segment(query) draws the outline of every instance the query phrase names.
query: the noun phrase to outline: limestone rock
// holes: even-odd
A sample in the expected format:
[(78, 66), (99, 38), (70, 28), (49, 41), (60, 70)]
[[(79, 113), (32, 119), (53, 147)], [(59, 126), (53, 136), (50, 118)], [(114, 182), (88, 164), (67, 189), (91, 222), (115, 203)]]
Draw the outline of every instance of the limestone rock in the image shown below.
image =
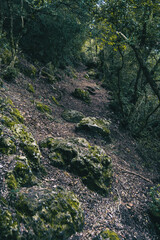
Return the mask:
[(94, 117), (88, 117), (84, 118), (78, 123), (76, 127), (76, 131), (83, 131), (87, 132), (91, 134), (94, 134), (94, 136), (99, 135), (100, 135), (106, 140), (111, 141), (110, 134), (109, 125), (109, 121), (102, 119), (98, 119)]
[(82, 114), (81, 112), (74, 110), (65, 110), (62, 114), (62, 118), (67, 121), (70, 122), (77, 123), (83, 119), (81, 118), (84, 118), (83, 112)]
[(19, 111), (15, 108), (11, 100), (4, 98), (0, 98), (0, 153), (3, 155), (10, 155), (11, 163), (10, 168), (5, 177), (7, 185), (8, 185), (9, 189), (16, 189), (23, 186), (31, 186), (37, 183), (36, 178), (34, 174), (42, 169), (40, 162), (41, 157), (41, 153), (38, 145), (37, 144), (35, 139), (22, 122), (24, 122), (23, 118)]
[(82, 209), (78, 200), (74, 194), (70, 192), (65, 191), (60, 188), (47, 189), (49, 188), (42, 186), (41, 187), (23, 188), (18, 192), (14, 196), (9, 207), (5, 201), (5, 207), (0, 203), (1, 206), (0, 211), (0, 225), (1, 239), (16, 239), (23, 240), (21, 239), (48, 240), (48, 239), (61, 240), (68, 239), (71, 235), (78, 231), (81, 231), (84, 223), (84, 218)]
[(52, 164), (57, 167), (65, 169), (81, 177), (82, 181), (91, 189), (100, 193), (101, 194), (107, 194), (110, 184), (111, 177), (112, 173), (111, 168), (111, 161), (103, 149), (97, 146), (91, 146), (85, 139), (81, 138), (72, 138), (68, 139), (58, 138), (48, 138), (39, 144), (45, 153), (45, 148), (48, 148), (49, 152), (48, 156)]
[(76, 88), (74, 92), (72, 94), (74, 97), (79, 99), (87, 103), (90, 103), (91, 99), (90, 101), (90, 96), (88, 91), (80, 89), (81, 88)]

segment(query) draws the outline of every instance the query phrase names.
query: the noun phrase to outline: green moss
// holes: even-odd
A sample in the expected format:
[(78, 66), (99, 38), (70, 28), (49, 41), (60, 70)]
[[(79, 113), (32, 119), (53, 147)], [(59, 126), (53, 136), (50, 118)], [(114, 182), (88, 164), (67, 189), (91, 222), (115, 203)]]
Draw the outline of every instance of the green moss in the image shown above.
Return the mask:
[(14, 154), (16, 151), (16, 146), (14, 142), (12, 141), (10, 137), (6, 137), (2, 136), (0, 138), (0, 152), (4, 154)]
[(20, 186), (24, 187), (25, 186), (31, 186), (35, 183), (35, 179), (34, 175), (33, 175), (30, 167), (28, 163), (27, 165), (26, 162), (18, 161), (17, 161), (14, 169), (13, 172), (17, 181), (19, 185)]
[(46, 105), (40, 102), (36, 102), (36, 106), (38, 110), (44, 113), (47, 112), (47, 113), (51, 113), (51, 109)]
[(13, 190), (17, 189), (18, 184), (13, 173), (12, 172), (8, 172), (10, 173), (7, 173), (6, 180), (8, 187)]
[(107, 240), (105, 239), (110, 240), (120, 240), (120, 239), (116, 233), (112, 231), (109, 230), (109, 229), (105, 229), (107, 230), (101, 232), (97, 237), (93, 238), (93, 240)]
[(36, 93), (35, 92), (33, 85), (29, 83), (27, 86), (27, 90), (32, 93)]
[(24, 118), (21, 114), (19, 110), (15, 108), (12, 108), (12, 110), (10, 112), (12, 116), (13, 116), (15, 121), (18, 123), (24, 123)]
[(51, 98), (54, 103), (59, 106), (61, 106), (61, 105), (56, 99), (53, 95)]
[(73, 96), (87, 103), (90, 103), (91, 99), (90, 101), (90, 96), (88, 91), (83, 90), (79, 88), (76, 88), (74, 92), (72, 94)]

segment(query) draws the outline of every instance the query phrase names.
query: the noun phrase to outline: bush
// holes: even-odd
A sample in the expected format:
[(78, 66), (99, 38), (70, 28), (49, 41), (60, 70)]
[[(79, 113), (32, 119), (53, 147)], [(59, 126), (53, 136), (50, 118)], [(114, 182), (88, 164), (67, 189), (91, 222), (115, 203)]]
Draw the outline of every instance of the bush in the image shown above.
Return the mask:
[(160, 184), (158, 184), (158, 185), (151, 188), (150, 193), (151, 199), (152, 199), (150, 203), (150, 212), (152, 219), (155, 224), (156, 227), (159, 232), (160, 232)]
[(4, 80), (10, 82), (14, 81), (18, 74), (17, 69), (16, 69), (13, 67), (9, 67), (11, 66), (7, 67), (4, 71), (2, 75)]

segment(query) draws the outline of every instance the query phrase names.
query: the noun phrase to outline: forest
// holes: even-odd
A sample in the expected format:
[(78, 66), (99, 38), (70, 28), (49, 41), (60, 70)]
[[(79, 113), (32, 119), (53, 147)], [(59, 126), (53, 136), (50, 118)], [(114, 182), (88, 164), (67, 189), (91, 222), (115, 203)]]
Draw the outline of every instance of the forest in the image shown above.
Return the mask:
[(158, 240), (160, 233), (160, 4), (159, 0), (4, 0), (0, 0), (0, 240), (81, 240), (119, 240)]

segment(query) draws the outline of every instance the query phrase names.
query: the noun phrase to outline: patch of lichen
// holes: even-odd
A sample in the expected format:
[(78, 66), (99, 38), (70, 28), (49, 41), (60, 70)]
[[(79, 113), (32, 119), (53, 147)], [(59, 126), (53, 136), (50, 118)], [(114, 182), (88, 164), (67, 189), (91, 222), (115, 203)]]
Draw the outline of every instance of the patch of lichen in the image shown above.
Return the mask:
[(81, 88), (76, 88), (74, 92), (72, 94), (74, 97), (79, 99), (87, 103), (90, 103), (91, 99), (90, 100), (90, 95), (88, 91), (80, 89)]
[(35, 93), (35, 90), (32, 84), (28, 83), (27, 88), (28, 91), (32, 93)]
[(105, 239), (110, 240), (120, 240), (120, 239), (116, 233), (112, 231), (111, 231), (108, 229), (107, 229), (103, 231), (96, 237), (92, 239), (95, 240), (107, 240)]
[(109, 121), (102, 119), (98, 119), (94, 117), (88, 117), (84, 118), (77, 124), (76, 129), (78, 131), (84, 131), (94, 135), (94, 136), (99, 135), (103, 137), (105, 139), (103, 140), (111, 141), (110, 135), (109, 124), (110, 124)]
[(40, 102), (36, 102), (36, 106), (39, 111), (45, 113), (49, 113), (50, 114), (51, 113), (51, 109), (46, 105)]
[(91, 146), (85, 139), (79, 138), (64, 139), (62, 138), (49, 138), (39, 143), (44, 153), (46, 151), (45, 148), (48, 148), (48, 156), (52, 164), (57, 167), (65, 169), (81, 177), (83, 182), (91, 189), (105, 195), (109, 190), (112, 173), (111, 166), (111, 160), (106, 154), (104, 150), (97, 146)]

